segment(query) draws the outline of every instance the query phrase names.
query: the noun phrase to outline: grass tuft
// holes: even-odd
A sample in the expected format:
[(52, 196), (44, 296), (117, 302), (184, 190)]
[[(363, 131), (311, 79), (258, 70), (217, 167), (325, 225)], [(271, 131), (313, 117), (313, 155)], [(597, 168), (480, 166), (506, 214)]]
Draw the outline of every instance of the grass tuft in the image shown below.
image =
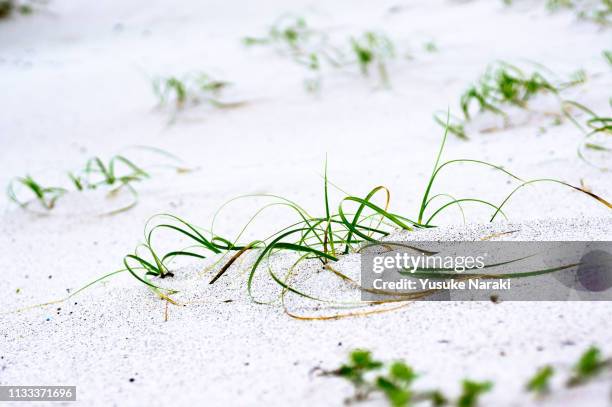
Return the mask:
[[(386, 364), (373, 359), (370, 351), (357, 349), (352, 351), (349, 355), (349, 362), (334, 370), (329, 370), (314, 369), (322, 376), (333, 376), (347, 379), (354, 387), (354, 395), (345, 400), (345, 404), (367, 400), (370, 396), (378, 394), (384, 395), (389, 404), (394, 407), (405, 407), (425, 402), (433, 406), (444, 406), (450, 404), (449, 400), (440, 390), (418, 390), (414, 388), (414, 382), (420, 377), (411, 366), (400, 360)], [(477, 382), (465, 379), (462, 383), (462, 392), (454, 404), (459, 407), (476, 407), (481, 395), (492, 389), (492, 382)], [(365, 363), (360, 363), (355, 360), (359, 358), (366, 358)], [(386, 373), (378, 373), (385, 368)]]
[(351, 38), (352, 49), (355, 56), (361, 72), (364, 76), (368, 76), (373, 67), (377, 70), (380, 81), (382, 85), (388, 87), (390, 83), (387, 67), (387, 61), (395, 57), (395, 52), (393, 43), (386, 35), (369, 31), (358, 38)]
[[(154, 279), (172, 276), (169, 260), (181, 257), (205, 258), (210, 255), (219, 257), (216, 264), (225, 264), (210, 282), (215, 283), (226, 275), (228, 270), (237, 258), (248, 252), (254, 252), (254, 260), (249, 268), (246, 280), (247, 291), (253, 302), (262, 303), (253, 294), (253, 280), (258, 273), (266, 273), (281, 289), (281, 298), (290, 293), (312, 300), (329, 303), (338, 303), (332, 298), (320, 298), (293, 286), (292, 279), (295, 267), (302, 262), (309, 262), (316, 270), (316, 264), (332, 272), (344, 281), (353, 285), (349, 278), (334, 270), (330, 266), (344, 254), (358, 253), (362, 244), (377, 241), (398, 229), (409, 231), (434, 227), (438, 216), (456, 207), (462, 211), (462, 205), (480, 205), (491, 210), (490, 222), (505, 214), (503, 208), (515, 194), (525, 186), (543, 182), (554, 183), (576, 190), (610, 208), (611, 204), (606, 200), (583, 189), (555, 179), (523, 180), (500, 166), (474, 159), (457, 159), (442, 161), (442, 155), (447, 135), (445, 134), (435, 164), (423, 195), (417, 216), (409, 217), (390, 211), (390, 192), (383, 186), (377, 186), (363, 196), (345, 195), (339, 202), (334, 211), (329, 199), (329, 187), (334, 185), (328, 181), (326, 169), (324, 183), (323, 216), (314, 216), (296, 203), (288, 199), (273, 195), (247, 195), (236, 199), (258, 198), (269, 199), (269, 203), (256, 212), (236, 237), (232, 239), (214, 233), (215, 216), (210, 228), (204, 229), (174, 215), (164, 214), (153, 217), (145, 227), (145, 241), (134, 253), (124, 257), (125, 268), (139, 281), (158, 294), (171, 295), (175, 290), (161, 287)], [(515, 181), (518, 185), (498, 204), (476, 197), (454, 197), (445, 193), (434, 193), (435, 182), (447, 168), (459, 164), (471, 165), (495, 170)], [(242, 237), (258, 216), (272, 208), (286, 208), (295, 215), (295, 220), (279, 228), (273, 234), (255, 239), (242, 241)], [(154, 247), (153, 237), (163, 231), (170, 232), (175, 236), (186, 240), (192, 249), (163, 252)], [(296, 264), (279, 274), (270, 267), (270, 259), (281, 253), (291, 253), (297, 256)], [(136, 266), (145, 272), (136, 272)], [(222, 210), (226, 203), (218, 210), (217, 214)]]
[(379, 81), (385, 87), (389, 87), (390, 81), (387, 66), (388, 61), (395, 57), (394, 43), (384, 34), (372, 31), (367, 31), (360, 35), (351, 37), (347, 45), (335, 45), (326, 32), (311, 27), (303, 16), (285, 15), (278, 19), (263, 37), (243, 37), (243, 44), (247, 46), (269, 46), (275, 49), (280, 55), (285, 56), (308, 70), (308, 77), (304, 81), (304, 86), (308, 92), (318, 92), (321, 88), (324, 71), (332, 69), (342, 70), (356, 66), (364, 77), (370, 76), (371, 71), (376, 70)]
[[(538, 70), (528, 73), (517, 67), (506, 62), (501, 61), (487, 67), (485, 72), (474, 85), (470, 86), (460, 97), (459, 105), (463, 117), (451, 116), (448, 131), (462, 140), (468, 140), (464, 125), (472, 120), (475, 115), (487, 112), (503, 117), (505, 127), (510, 126), (510, 118), (506, 110), (511, 107), (528, 110), (530, 101), (540, 94), (552, 94), (560, 98), (559, 93), (570, 87), (584, 83), (587, 79), (586, 73), (582, 70), (575, 72), (566, 82), (554, 81)], [(446, 128), (445, 111), (439, 111), (434, 114), (434, 121), (440, 125)]]
[(196, 74), (189, 74), (178, 77), (174, 76), (154, 78), (152, 82), (153, 91), (159, 101), (159, 106), (173, 105), (178, 111), (192, 105), (208, 104), (217, 108), (230, 108), (242, 106), (243, 102), (223, 102), (223, 93), (232, 83), (215, 79), (204, 73), (198, 73)]
[[(116, 155), (104, 162), (100, 157), (93, 157), (86, 161), (85, 165), (79, 171), (67, 173), (67, 177), (73, 190), (79, 192), (104, 188), (108, 190), (107, 196), (112, 197), (126, 188), (131, 194), (133, 199), (128, 205), (105, 214), (113, 214), (125, 211), (135, 206), (138, 200), (138, 194), (133, 184), (150, 178), (150, 172), (123, 155)], [(63, 186), (45, 186), (30, 175), (17, 177), (10, 181), (7, 187), (7, 195), (10, 201), (14, 202), (24, 209), (28, 209), (33, 202), (38, 202), (41, 207), (48, 211), (54, 208), (59, 199), (71, 189)], [(178, 159), (165, 151), (149, 147), (142, 146), (137, 148), (154, 153), (159, 156), (172, 159), (174, 161)], [(169, 165), (179, 171), (185, 168), (175, 165)], [(167, 164), (158, 164), (155, 166), (167, 166)]]
[(584, 1), (586, 0), (546, 0), (546, 6), (549, 11), (554, 12), (565, 9), (574, 11), (579, 19), (591, 21), (604, 26), (608, 26), (612, 24), (612, 0)]

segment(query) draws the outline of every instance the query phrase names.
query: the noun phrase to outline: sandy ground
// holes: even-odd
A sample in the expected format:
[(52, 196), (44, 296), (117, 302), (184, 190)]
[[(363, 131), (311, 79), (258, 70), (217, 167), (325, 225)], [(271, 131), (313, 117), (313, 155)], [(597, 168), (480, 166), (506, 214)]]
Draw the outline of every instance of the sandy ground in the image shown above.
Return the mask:
[[(129, 212), (102, 218), (95, 215), (109, 205), (92, 194), (65, 197), (49, 217), (27, 213), (4, 200), (0, 222), (0, 244), (5, 276), (0, 282), (0, 307), (7, 311), (55, 299), (101, 275), (120, 268), (122, 258), (141, 241), (144, 222), (153, 214), (170, 211), (206, 227), (219, 204), (238, 195), (267, 192), (286, 196), (317, 213), (323, 213), (321, 172), (327, 154), (331, 181), (353, 194), (362, 195), (378, 184), (390, 188), (394, 212), (415, 215), (441, 139), (441, 130), (431, 119), (432, 111), (457, 107), (458, 96), (492, 60), (538, 61), (563, 76), (583, 67), (590, 75), (589, 81), (564, 95), (602, 112), (609, 112), (610, 70), (601, 56), (612, 36), (595, 25), (578, 21), (569, 13), (550, 15), (540, 6), (522, 2), (509, 10), (499, 1), (466, 2), (437, 1), (419, 2), (293, 2), (289, 10), (286, 2), (100, 2), (88, 4), (54, 1), (35, 15), (0, 22), (1, 184), (25, 173), (54, 177), (61, 171), (77, 168), (91, 155), (107, 156), (133, 145), (150, 145), (170, 150), (199, 171), (183, 174), (159, 170), (154, 178), (139, 185), (140, 204)], [(183, 288), (188, 307), (170, 307), (168, 321), (164, 323), (164, 304), (128, 275), (113, 278), (60, 305), (0, 316), (0, 384), (77, 384), (79, 405), (288, 405), (340, 405), (351, 389), (340, 380), (310, 377), (309, 372), (314, 366), (336, 367), (352, 347), (368, 347), (383, 359), (404, 358), (423, 373), (422, 386), (439, 386), (455, 395), (461, 377), (496, 380), (495, 390), (483, 399), (483, 405), (536, 405), (522, 391), (523, 380), (542, 362), (567, 366), (591, 343), (611, 352), (609, 305), (593, 303), (417, 303), (397, 311), (369, 317), (320, 322), (297, 321), (287, 316), (281, 307), (257, 305), (247, 299), (240, 269), (210, 288), (200, 263), (182, 268), (173, 283)], [(270, 22), (285, 11), (299, 12), (340, 40), (369, 28), (383, 29), (411, 59), (399, 58), (389, 66), (392, 88), (385, 92), (355, 73), (329, 73), (319, 97), (303, 91), (304, 71), (268, 49), (244, 49), (240, 37), (262, 33)], [(504, 131), (474, 135), (469, 143), (450, 137), (444, 156), (476, 158), (498, 163), (526, 178), (550, 177), (585, 186), (609, 200), (612, 196), (610, 175), (580, 161), (575, 152), (582, 135), (569, 122), (553, 127), (551, 117), (516, 115), (519, 125)], [(557, 220), (533, 226), (545, 236), (581, 240), (612, 238), (609, 209), (570, 189), (545, 184), (521, 191), (507, 208), (511, 221)], [(203, 70), (235, 84), (232, 94), (251, 103), (240, 109), (221, 111), (202, 106), (190, 110), (170, 124), (170, 112), (158, 109), (147, 78), (159, 74), (177, 74)], [(491, 171), (460, 166), (442, 175), (435, 187), (441, 192), (501, 200), (513, 186)], [(572, 392), (560, 391), (542, 405), (609, 405), (610, 383), (598, 383)], [(225, 235), (236, 233), (262, 202), (240, 201), (224, 211), (216, 226)], [(251, 228), (256, 237), (294, 220), (291, 214), (277, 210)], [(487, 222), (489, 211), (474, 207), (466, 213), (471, 222)], [(451, 211), (438, 221), (441, 225), (462, 223), (458, 214)], [(543, 99), (534, 104), (544, 110), (556, 109), (554, 101)], [(428, 54), (422, 45), (434, 40), (440, 51)], [(276, 289), (262, 281), (262, 292)]]

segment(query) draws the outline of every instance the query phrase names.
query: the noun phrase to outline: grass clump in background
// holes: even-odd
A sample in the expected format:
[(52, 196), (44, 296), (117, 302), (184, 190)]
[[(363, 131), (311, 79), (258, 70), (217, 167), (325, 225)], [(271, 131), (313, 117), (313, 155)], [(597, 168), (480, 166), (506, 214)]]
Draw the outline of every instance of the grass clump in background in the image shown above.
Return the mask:
[[(473, 119), (474, 115), (488, 112), (503, 117), (505, 127), (510, 126), (510, 117), (506, 111), (510, 107), (529, 110), (529, 102), (537, 96), (543, 94), (552, 94), (559, 98), (559, 93), (569, 87), (582, 83), (586, 81), (586, 74), (582, 71), (577, 71), (569, 81), (562, 82), (550, 80), (541, 72), (536, 70), (528, 73), (514, 65), (501, 61), (489, 66), (476, 83), (468, 88), (460, 97), (459, 105), (463, 117), (452, 116), (449, 126), (449, 132), (462, 139), (468, 139), (464, 125)], [(444, 118), (445, 112), (436, 112), (433, 119), (442, 126), (447, 126)]]
[(329, 66), (338, 68), (343, 65), (343, 56), (340, 50), (332, 45), (328, 36), (324, 31), (312, 28), (304, 17), (288, 14), (280, 17), (273, 24), (266, 35), (258, 37), (245, 37), (242, 41), (245, 46), (269, 46), (276, 50), (280, 55), (288, 58), (307, 69), (308, 77), (304, 81), (304, 88), (310, 92), (316, 92), (320, 90), (322, 81), (322, 69)]
[(594, 22), (603, 26), (608, 26), (612, 25), (612, 0), (546, 0), (546, 6), (549, 11), (554, 12), (565, 9), (573, 10), (576, 14), (578, 18)]
[[(29, 209), (35, 202), (46, 211), (50, 211), (55, 207), (56, 203), (62, 196), (71, 191), (79, 192), (104, 188), (108, 190), (107, 197), (111, 198), (124, 190), (128, 190), (132, 196), (132, 201), (127, 205), (106, 214), (112, 214), (124, 211), (135, 206), (138, 200), (138, 193), (133, 185), (151, 177), (150, 172), (130, 159), (123, 155), (114, 155), (105, 162), (99, 157), (94, 157), (87, 160), (83, 168), (75, 172), (69, 172), (65, 175), (70, 186), (47, 186), (36, 180), (30, 175), (15, 178), (8, 183), (7, 192), (8, 199), (24, 209)], [(138, 147), (139, 149), (155, 153), (156, 155), (176, 161), (179, 159), (164, 151), (148, 147)], [(173, 165), (169, 165), (179, 171), (186, 171), (186, 169)], [(169, 166), (165, 162), (155, 166)]]
[(184, 75), (180, 77), (173, 76), (153, 78), (152, 82), (153, 92), (157, 96), (160, 106), (172, 105), (177, 110), (181, 110), (189, 106), (193, 106), (203, 104), (208, 104), (216, 108), (229, 108), (241, 106), (244, 102), (227, 102), (223, 101), (223, 93), (232, 83), (215, 79), (204, 73), (196, 73)]
[[(570, 377), (566, 380), (566, 387), (570, 388), (586, 384), (602, 375), (605, 371), (612, 372), (612, 358), (604, 358), (600, 349), (595, 346), (591, 346), (583, 352), (578, 360), (572, 368)], [(555, 374), (555, 369), (550, 365), (546, 365), (538, 370), (526, 383), (526, 391), (534, 393), (537, 397), (542, 397), (551, 393), (552, 386), (550, 382)]]
[(248, 46), (262, 45), (271, 46), (281, 55), (288, 57), (298, 64), (304, 66), (309, 72), (308, 78), (303, 82), (307, 91), (320, 91), (324, 72), (328, 70), (344, 70), (356, 66), (361, 74), (365, 77), (370, 76), (372, 70), (376, 70), (379, 83), (384, 87), (389, 87), (390, 81), (387, 66), (389, 60), (395, 57), (395, 46), (389, 37), (382, 33), (373, 31), (367, 31), (358, 36), (352, 36), (347, 43), (334, 44), (329, 36), (325, 31), (313, 28), (307, 23), (305, 18), (291, 15), (285, 15), (278, 19), (269, 30), (267, 35), (259, 37), (245, 37), (242, 42)]
[[(389, 404), (394, 407), (404, 407), (416, 405), (470, 407), (477, 407), (482, 396), (492, 390), (494, 385), (491, 380), (477, 381), (467, 379), (461, 380), (461, 393), (453, 400), (438, 389), (432, 390), (421, 390), (416, 388), (414, 384), (419, 376), (410, 365), (401, 360), (387, 363), (374, 359), (370, 351), (363, 349), (355, 349), (349, 353), (348, 362), (333, 370), (312, 369), (322, 377), (338, 377), (348, 381), (354, 386), (354, 394), (344, 401), (348, 404), (364, 401), (379, 395), (384, 396)], [(593, 346), (586, 350), (581, 356), (573, 369), (573, 373), (568, 382), (568, 387), (583, 385), (601, 375), (605, 370), (612, 371), (612, 359), (604, 359), (599, 348)], [(537, 370), (534, 376), (527, 381), (525, 391), (535, 393), (539, 398), (551, 393), (551, 379), (555, 372), (553, 367), (547, 365)]]
[[(354, 395), (345, 400), (346, 404), (363, 401), (378, 394), (384, 396), (390, 405), (394, 407), (405, 407), (417, 404), (427, 403), (433, 406), (442, 406), (451, 405), (451, 401), (440, 390), (419, 390), (414, 387), (414, 382), (420, 377), (411, 366), (400, 360), (389, 363), (385, 363), (373, 359), (370, 350), (356, 349), (349, 354), (349, 361), (337, 369), (328, 371), (317, 369), (321, 376), (331, 376), (338, 377), (348, 380), (354, 387)], [(463, 380), (461, 393), (453, 404), (459, 407), (476, 407), (481, 396), (492, 389), (492, 383), (487, 381), (483, 382), (478, 382), (470, 380)]]
[(384, 86), (390, 86), (389, 77), (386, 64), (388, 60), (395, 57), (394, 43), (384, 34), (367, 31), (359, 38), (351, 38), (352, 49), (355, 55), (362, 74), (368, 76), (373, 67), (377, 70), (380, 81)]
[[(552, 13), (564, 10), (573, 11), (579, 19), (593, 22), (605, 27), (612, 25), (612, 0), (546, 0), (545, 5), (546, 9)], [(510, 6), (515, 2), (512, 0), (503, 0), (503, 4)]]

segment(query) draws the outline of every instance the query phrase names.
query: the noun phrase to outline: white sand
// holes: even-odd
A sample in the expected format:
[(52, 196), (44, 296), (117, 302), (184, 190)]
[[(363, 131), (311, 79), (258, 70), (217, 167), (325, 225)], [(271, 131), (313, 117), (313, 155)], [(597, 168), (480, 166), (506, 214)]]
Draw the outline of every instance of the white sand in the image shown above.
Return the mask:
[[(216, 208), (226, 200), (245, 193), (268, 192), (286, 196), (318, 214), (323, 213), (321, 172), (327, 152), (331, 179), (345, 190), (360, 196), (378, 184), (391, 189), (393, 211), (414, 216), (442, 134), (430, 118), (434, 110), (456, 107), (459, 94), (492, 60), (537, 60), (564, 76), (580, 67), (597, 76), (565, 95), (606, 113), (612, 77), (600, 54), (612, 35), (565, 13), (551, 16), (539, 5), (504, 9), (500, 1), (407, 1), (399, 14), (385, 13), (396, 2), (293, 2), (289, 11), (285, 2), (102, 2), (83, 4), (54, 0), (44, 12), (0, 23), (1, 185), (16, 175), (77, 168), (88, 156), (112, 154), (129, 145), (146, 144), (168, 149), (201, 170), (183, 176), (161, 171), (155, 178), (139, 185), (140, 205), (125, 214), (102, 218), (93, 215), (96, 198), (67, 196), (50, 216), (40, 217), (7, 205), (0, 219), (0, 245), (4, 270), (0, 286), (0, 306), (7, 311), (58, 298), (99, 276), (120, 268), (122, 257), (139, 243), (147, 217), (167, 210), (207, 227)], [(462, 377), (496, 380), (495, 390), (483, 399), (483, 405), (536, 405), (522, 390), (524, 380), (545, 362), (567, 368), (589, 344), (597, 344), (610, 355), (612, 342), (609, 305), (601, 303), (417, 303), (398, 311), (368, 317), (318, 322), (297, 321), (284, 314), (281, 306), (254, 305), (246, 296), (243, 278), (235, 268), (211, 287), (198, 262), (179, 270), (171, 285), (181, 288), (186, 307), (170, 307), (168, 323), (163, 321), (164, 304), (128, 275), (113, 278), (60, 305), (0, 316), (0, 385), (61, 384), (78, 385), (78, 405), (339, 405), (352, 389), (341, 380), (309, 377), (312, 367), (336, 368), (352, 347), (367, 347), (382, 359), (404, 358), (423, 374), (418, 386), (442, 388), (455, 395)], [(340, 40), (366, 28), (383, 28), (414, 60), (397, 60), (390, 68), (393, 90), (382, 92), (356, 74), (330, 73), (318, 99), (302, 91), (303, 71), (267, 49), (244, 50), (238, 39), (259, 33), (283, 11), (304, 12)], [(445, 157), (471, 157), (498, 163), (526, 178), (553, 177), (578, 185), (582, 181), (598, 195), (612, 198), (610, 175), (585, 164), (575, 154), (582, 135), (569, 123), (551, 128), (551, 119), (536, 114), (519, 127), (490, 134), (474, 134), (469, 143), (449, 138)], [(521, 191), (506, 209), (511, 221), (522, 222), (525, 239), (611, 239), (610, 210), (579, 193), (554, 185), (542, 185)], [(226, 112), (197, 107), (169, 126), (167, 113), (157, 111), (146, 76), (204, 70), (235, 83), (235, 94), (252, 102), (243, 108)], [(437, 190), (500, 201), (510, 188), (503, 176), (462, 166), (444, 173)], [(600, 382), (574, 391), (559, 390), (544, 405), (609, 406), (610, 383)], [(247, 221), (259, 203), (238, 202), (218, 219), (218, 232), (232, 236)], [(252, 235), (259, 236), (295, 219), (281, 209), (253, 226)], [(486, 226), (452, 227), (429, 232), (437, 236), (472, 236)], [(320, 289), (352, 295), (335, 280), (319, 272)], [(467, 213), (470, 222), (486, 222), (489, 212), (475, 207)], [(258, 293), (272, 295), (276, 287), (265, 280), (257, 282)], [(460, 224), (460, 215), (450, 210), (438, 223)], [(421, 46), (433, 39), (441, 51), (430, 55)], [(554, 110), (552, 101), (540, 100), (535, 105)], [(306, 305), (296, 302), (289, 304), (307, 313)], [(350, 269), (351, 257), (339, 264)]]

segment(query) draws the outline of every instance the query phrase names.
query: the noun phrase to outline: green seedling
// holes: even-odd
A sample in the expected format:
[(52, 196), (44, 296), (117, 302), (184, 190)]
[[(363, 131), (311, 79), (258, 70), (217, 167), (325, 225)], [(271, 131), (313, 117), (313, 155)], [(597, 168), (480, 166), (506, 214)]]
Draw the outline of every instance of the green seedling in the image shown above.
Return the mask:
[[(475, 114), (489, 112), (503, 117), (505, 124), (509, 124), (508, 108), (513, 107), (523, 109), (529, 109), (529, 101), (541, 94), (552, 94), (560, 99), (559, 93), (568, 88), (586, 82), (586, 73), (581, 70), (576, 72), (565, 82), (554, 82), (539, 71), (527, 73), (515, 66), (504, 62), (499, 62), (488, 67), (486, 71), (475, 84), (470, 87), (461, 95), (459, 103), (463, 118), (452, 116), (449, 125), (449, 132), (464, 140), (468, 138), (465, 129), (465, 124), (471, 120)], [(445, 126), (444, 112), (438, 111), (433, 116), (436, 123)]]
[(479, 112), (488, 111), (497, 114), (504, 115), (504, 105), (511, 105), (526, 108), (528, 101), (538, 94), (548, 92), (557, 93), (561, 89), (554, 85), (539, 72), (527, 74), (515, 66), (503, 62), (489, 67), (477, 84), (469, 88), (461, 97), (460, 106), (466, 120), (471, 119), (471, 105), (476, 104)]
[(365, 377), (367, 373), (378, 370), (384, 366), (382, 362), (373, 359), (370, 351), (357, 349), (351, 352), (349, 356), (349, 362), (336, 370), (328, 373), (329, 374), (341, 377), (351, 382), (355, 387), (355, 400), (364, 400), (372, 390), (372, 389)]
[(377, 70), (380, 81), (385, 86), (389, 86), (389, 77), (387, 69), (387, 61), (395, 57), (394, 45), (390, 39), (383, 34), (368, 31), (358, 38), (351, 38), (352, 49), (361, 72), (364, 76), (368, 76), (373, 67)]
[(546, 394), (550, 392), (550, 381), (554, 373), (553, 367), (547, 365), (538, 370), (534, 376), (528, 381), (526, 387), (527, 391), (532, 392), (538, 395), (542, 395)]
[(351, 38), (349, 55), (354, 57), (347, 57), (346, 53), (341, 51), (341, 47), (334, 46), (324, 31), (312, 28), (303, 17), (288, 15), (282, 17), (273, 25), (265, 36), (244, 38), (243, 43), (248, 46), (262, 45), (274, 47), (281, 55), (287, 56), (296, 63), (307, 68), (310, 77), (303, 82), (307, 91), (314, 92), (320, 90), (323, 70), (328, 69), (342, 69), (352, 66), (357, 65), (364, 76), (368, 76), (375, 68), (382, 85), (389, 86), (389, 77), (387, 69), (387, 61), (394, 57), (395, 53), (393, 44), (389, 38), (382, 34), (369, 31), (358, 37)]
[(546, 6), (549, 11), (554, 12), (564, 9), (573, 10), (580, 19), (588, 20), (604, 26), (612, 24), (612, 0), (587, 1), (581, 0), (547, 0)]
[(573, 369), (573, 376), (567, 381), (567, 386), (571, 387), (586, 383), (588, 381), (601, 373), (606, 368), (610, 368), (612, 365), (612, 359), (604, 359), (599, 348), (593, 346), (586, 350), (582, 355)]
[(230, 103), (222, 101), (223, 91), (232, 84), (228, 82), (214, 79), (208, 75), (203, 73), (185, 75), (181, 77), (159, 77), (154, 79), (152, 83), (154, 93), (157, 97), (161, 106), (172, 104), (179, 110), (186, 107), (205, 103), (217, 108), (228, 108), (237, 107), (243, 104), (243, 102), (234, 102)]
[(7, 195), (10, 201), (14, 202), (23, 208), (26, 208), (30, 202), (22, 201), (17, 198), (15, 189), (16, 185), (20, 185), (29, 191), (37, 202), (44, 208), (48, 210), (52, 209), (55, 205), (56, 201), (68, 190), (60, 187), (45, 187), (33, 179), (29, 174), (24, 177), (18, 177), (9, 183), (7, 190)]
[[(401, 361), (393, 362), (388, 368), (388, 373), (385, 375), (372, 376), (374, 372), (381, 370), (384, 366), (383, 362), (373, 359), (370, 351), (358, 349), (353, 351), (349, 355), (349, 362), (332, 371), (323, 371), (321, 375), (328, 376), (335, 376), (343, 378), (351, 382), (355, 388), (355, 394), (348, 401), (362, 401), (366, 399), (373, 393), (379, 392), (384, 395), (392, 406), (397, 407), (404, 407), (409, 405), (412, 399), (412, 395), (411, 384), (418, 377), (410, 366)], [(433, 399), (438, 396), (433, 395), (434, 392), (429, 392), (426, 397)]]
[(308, 70), (308, 78), (304, 80), (304, 86), (307, 91), (314, 93), (320, 91), (322, 80), (322, 70), (324, 65), (334, 68), (338, 68), (343, 65), (341, 52), (331, 44), (326, 33), (320, 30), (311, 28), (304, 17), (289, 15), (285, 15), (278, 19), (269, 30), (267, 35), (259, 37), (247, 37), (243, 39), (243, 43), (248, 46), (264, 45), (273, 47), (276, 51)]
[(425, 43), (423, 47), (424, 47), (425, 51), (432, 53), (437, 52), (439, 51), (438, 47), (435, 42), (431, 41), (429, 41)]
[(283, 51), (288, 51), (302, 53), (306, 48), (310, 47), (313, 38), (318, 39), (322, 34), (318, 31), (310, 28), (304, 17), (289, 15), (284, 15), (275, 22), (269, 30), (266, 36), (258, 37), (247, 37), (243, 38), (243, 43), (248, 46), (261, 45), (272, 45)]
[(483, 382), (479, 382), (468, 380), (464, 380), (462, 383), (462, 392), (457, 402), (457, 407), (477, 407), (480, 396), (485, 393), (490, 391), (493, 387), (492, 382), (488, 381)]
[[(123, 155), (115, 155), (105, 162), (99, 157), (90, 158), (81, 170), (67, 173), (67, 177), (75, 191), (93, 190), (103, 187), (107, 188), (109, 197), (116, 195), (121, 189), (127, 189), (133, 197), (132, 203), (108, 213), (112, 214), (124, 211), (136, 205), (138, 198), (137, 191), (132, 184), (150, 178), (150, 173)], [(70, 188), (57, 186), (45, 187), (28, 175), (24, 177), (17, 177), (10, 182), (7, 188), (7, 195), (9, 200), (26, 209), (35, 201), (48, 211), (54, 208), (57, 201), (60, 197), (69, 192)], [(174, 156), (161, 150), (145, 147), (141, 148), (164, 156), (176, 160)], [(169, 165), (179, 171), (184, 171), (182, 167)]]
[(375, 387), (385, 395), (390, 403), (394, 407), (402, 407), (407, 406), (411, 403), (413, 396), (413, 392), (411, 388), (413, 381), (418, 377), (411, 367), (401, 361), (398, 361), (391, 364), (389, 368), (389, 372), (387, 376), (377, 376), (375, 383)]
[[(372, 360), (370, 351), (358, 350), (349, 354), (350, 362), (333, 371), (322, 371), (322, 376), (332, 376), (341, 377), (350, 381), (355, 387), (355, 395), (346, 402), (363, 401), (373, 394), (381, 394), (385, 396), (389, 404), (394, 407), (406, 407), (426, 402), (430, 405), (436, 407), (444, 406), (449, 404), (448, 398), (441, 392), (437, 390), (430, 391), (415, 389), (414, 384), (418, 377), (413, 368), (402, 361), (397, 361), (387, 364), (377, 361), (373, 364), (361, 367), (352, 360), (355, 352), (367, 356), (368, 361)], [(476, 407), (481, 395), (491, 390), (494, 385), (490, 382), (479, 382), (464, 380), (462, 384), (462, 392), (454, 403), (459, 407)], [(387, 374), (377, 374), (383, 367), (387, 367)]]

